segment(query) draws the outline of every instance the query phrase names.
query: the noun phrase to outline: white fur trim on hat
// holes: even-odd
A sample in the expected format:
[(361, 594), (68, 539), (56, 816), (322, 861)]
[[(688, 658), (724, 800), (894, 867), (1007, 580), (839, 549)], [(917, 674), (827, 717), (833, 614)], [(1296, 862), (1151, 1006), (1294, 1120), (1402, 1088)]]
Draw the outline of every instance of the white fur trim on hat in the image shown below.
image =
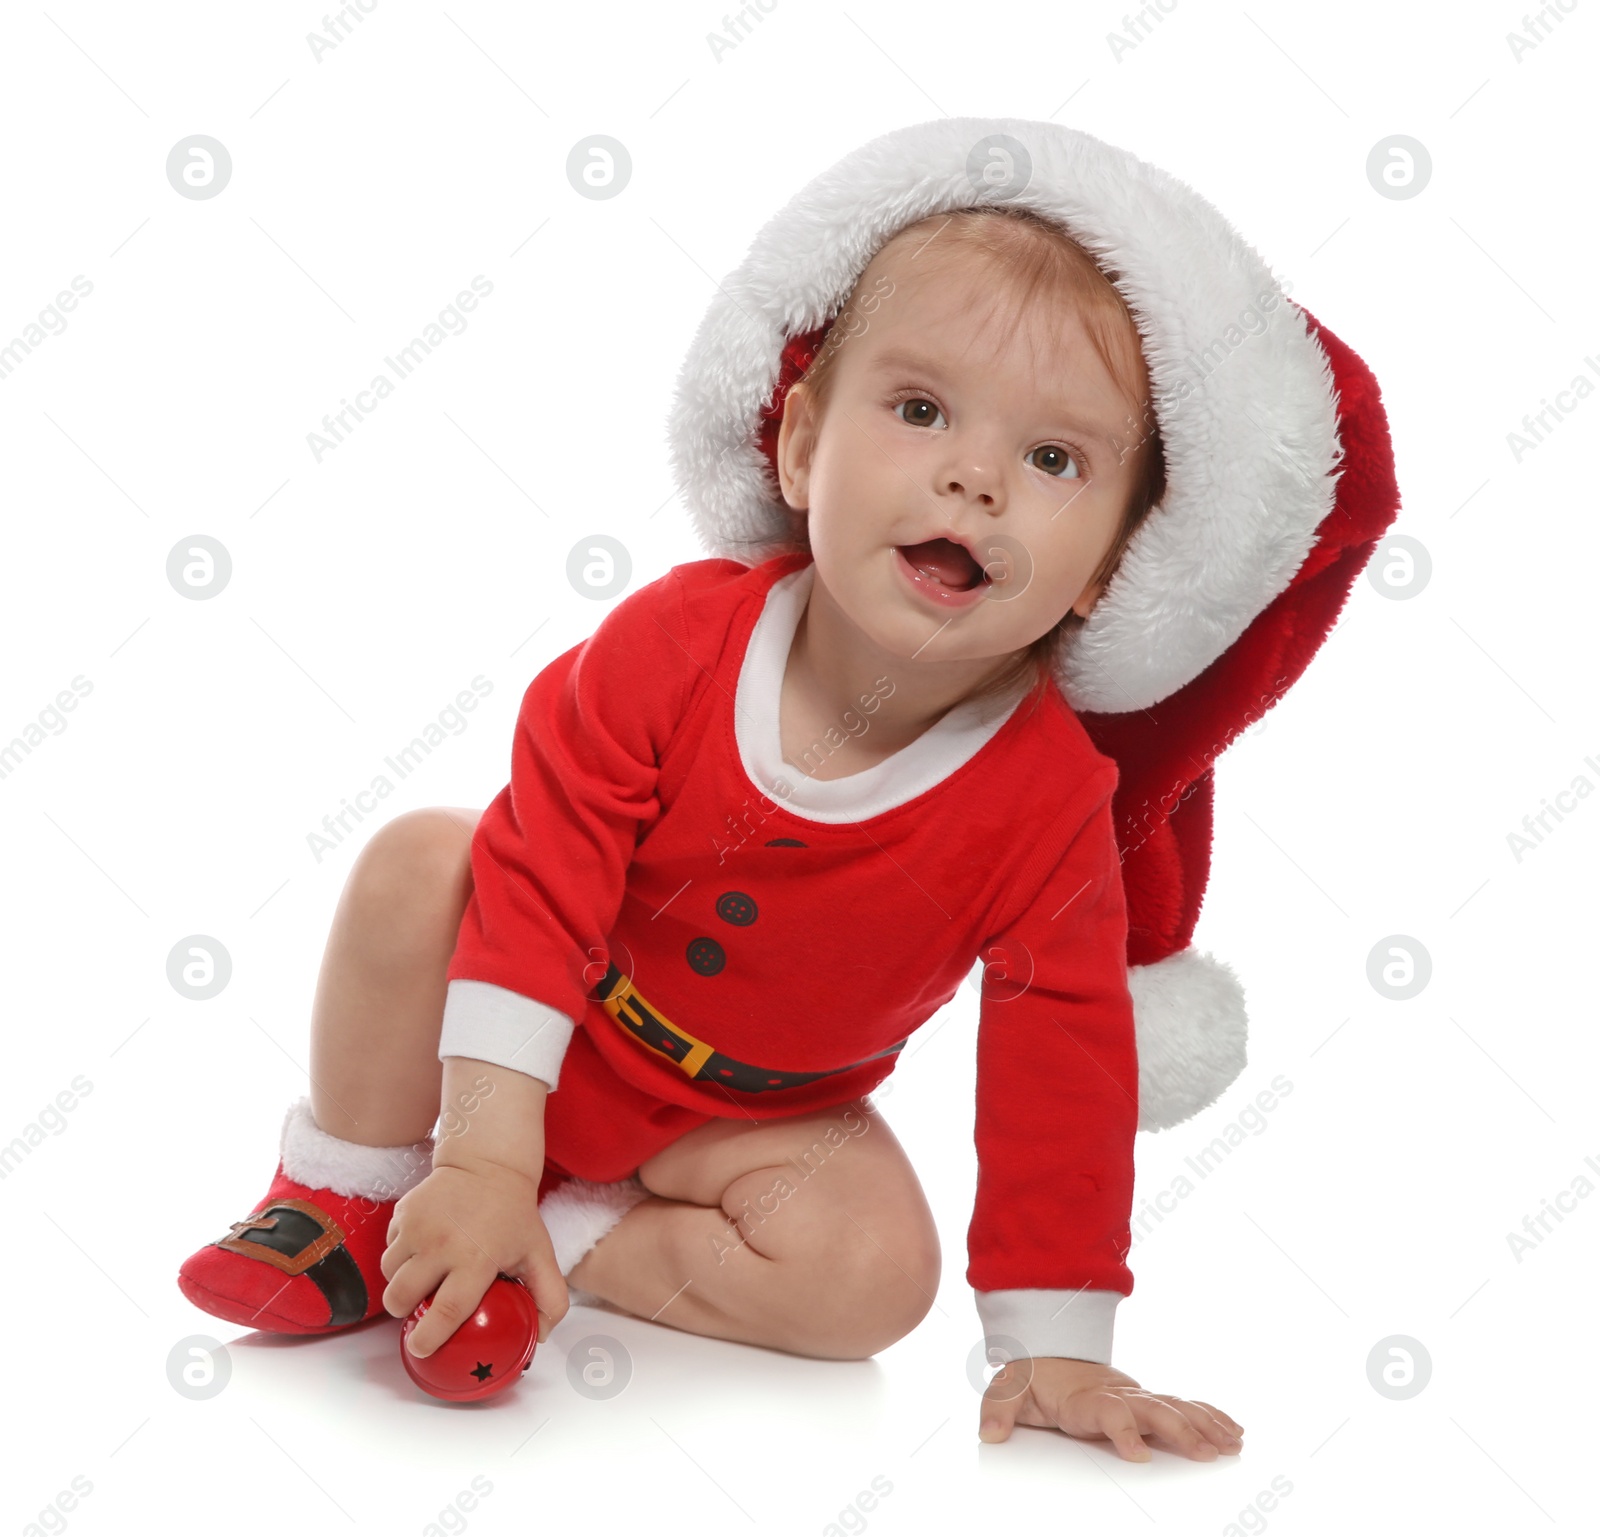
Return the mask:
[(433, 1144), (431, 1137), (414, 1144), (389, 1147), (363, 1145), (333, 1136), (320, 1128), (313, 1119), (309, 1097), (303, 1097), (290, 1105), (285, 1115), (280, 1140), (280, 1158), (286, 1175), (312, 1188), (325, 1188), (345, 1196), (358, 1196), (381, 1201), (397, 1200), (430, 1173)]
[[(1313, 546), (1316, 528), (1332, 508), (1340, 449), (1332, 366), (1266, 264), (1210, 203), (1176, 177), (1084, 132), (1044, 121), (955, 117), (905, 127), (877, 137), (816, 177), (761, 228), (740, 266), (717, 288), (680, 372), (667, 426), (674, 470), (699, 538), (709, 553), (754, 565), (776, 553), (788, 525), (785, 505), (758, 444), (759, 412), (773, 394), (786, 341), (832, 320), (872, 256), (896, 231), (923, 217), (961, 207), (1014, 202), (1056, 219), (1112, 274), (1140, 329), (1167, 466), (1168, 493), (1135, 534), (1116, 573), (1082, 627), (1063, 635), (1053, 666), (1064, 695), (1074, 710), (1119, 713), (1149, 707), (1204, 672), (1289, 583)], [(1010, 183), (987, 178), (994, 163), (1017, 168)], [(1002, 134), (1012, 142), (1001, 161), (987, 143)]]
[(1213, 1103), (1241, 1073), (1246, 1063), (1247, 1018), (1242, 984), (1227, 964), (1189, 947), (1152, 964), (1129, 967), (1128, 980), (1134, 1007), (1139, 1072), (1140, 1130), (1154, 1131), (1174, 1127)]
[[(608, 1183), (570, 1179), (552, 1189), (539, 1204), (539, 1213), (551, 1240), (559, 1270), (564, 1277), (634, 1206), (651, 1195), (635, 1175), (626, 1179)], [(594, 1305), (603, 1301), (595, 1295), (569, 1285), (569, 1301), (576, 1305)]]

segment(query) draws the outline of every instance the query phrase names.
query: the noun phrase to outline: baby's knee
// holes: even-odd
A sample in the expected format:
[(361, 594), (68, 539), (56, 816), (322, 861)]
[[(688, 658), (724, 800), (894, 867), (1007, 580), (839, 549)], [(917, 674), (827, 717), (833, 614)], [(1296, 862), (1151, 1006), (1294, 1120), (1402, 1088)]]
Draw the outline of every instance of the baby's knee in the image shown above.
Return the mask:
[(853, 1359), (868, 1358), (911, 1333), (932, 1309), (940, 1277), (941, 1259), (936, 1231), (916, 1214), (908, 1212), (903, 1220), (876, 1226), (871, 1231), (855, 1228), (856, 1240), (837, 1278), (838, 1305), (834, 1311), (830, 1355)]
[(478, 813), (452, 808), (432, 807), (414, 809), (400, 814), (378, 829), (361, 851), (349, 880), (358, 898), (388, 909), (426, 908), (454, 901), (462, 884), (470, 882), (470, 847)]
[[(909, 1199), (902, 1207), (849, 1210), (841, 1199), (821, 1200), (821, 1190), (799, 1192), (751, 1225), (751, 1202), (725, 1200), (724, 1209), (753, 1249), (778, 1263), (771, 1301), (788, 1337), (787, 1348), (826, 1359), (868, 1358), (910, 1333), (932, 1308), (942, 1266), (937, 1232), (924, 1203)], [(751, 1179), (772, 1171), (755, 1171)]]

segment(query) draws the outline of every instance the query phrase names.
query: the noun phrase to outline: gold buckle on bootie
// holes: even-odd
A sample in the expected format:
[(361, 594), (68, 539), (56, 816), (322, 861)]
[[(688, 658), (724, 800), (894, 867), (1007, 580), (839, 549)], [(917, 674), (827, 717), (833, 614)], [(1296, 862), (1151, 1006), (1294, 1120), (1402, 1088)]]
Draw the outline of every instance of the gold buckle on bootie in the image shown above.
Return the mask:
[[(217, 1246), (270, 1264), (289, 1275), (302, 1274), (342, 1244), (345, 1236), (336, 1220), (313, 1203), (299, 1198), (282, 1198), (274, 1201), (243, 1221), (230, 1224), (230, 1237), (217, 1241)], [(270, 1215), (274, 1211), (284, 1209), (300, 1212), (320, 1230), (303, 1247), (291, 1252), (242, 1237), (246, 1231), (262, 1230), (276, 1234), (280, 1232), (280, 1218)]]

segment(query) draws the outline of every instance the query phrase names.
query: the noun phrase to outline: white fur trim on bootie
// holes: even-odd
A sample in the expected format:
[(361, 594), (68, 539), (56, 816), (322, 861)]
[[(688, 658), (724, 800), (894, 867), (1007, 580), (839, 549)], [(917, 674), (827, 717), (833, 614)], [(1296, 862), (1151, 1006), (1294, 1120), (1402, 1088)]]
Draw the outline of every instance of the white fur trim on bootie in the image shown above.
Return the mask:
[(396, 1200), (420, 1182), (431, 1170), (433, 1140), (430, 1136), (414, 1144), (389, 1147), (363, 1145), (335, 1137), (321, 1129), (312, 1117), (309, 1097), (302, 1097), (286, 1111), (280, 1141), (280, 1156), (284, 1172), (291, 1178), (313, 1188), (324, 1188), (345, 1196), (358, 1196), (381, 1201)]
[[(572, 1178), (550, 1191), (539, 1204), (539, 1213), (549, 1234), (561, 1275), (567, 1276), (580, 1260), (614, 1227), (628, 1211), (651, 1194), (634, 1175), (624, 1180), (605, 1183)], [(595, 1305), (603, 1300), (591, 1293), (569, 1286), (569, 1302), (578, 1305)]]

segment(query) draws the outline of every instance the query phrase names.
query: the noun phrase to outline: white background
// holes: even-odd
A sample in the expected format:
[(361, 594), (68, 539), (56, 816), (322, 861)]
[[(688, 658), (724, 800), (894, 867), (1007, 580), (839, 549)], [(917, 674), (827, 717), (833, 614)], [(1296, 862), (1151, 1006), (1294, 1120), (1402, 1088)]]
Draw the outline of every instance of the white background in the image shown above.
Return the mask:
[[(1600, 785), (1591, 595), (1596, 556), (1592, 399), (1518, 464), (1506, 437), (1600, 352), (1593, 282), (1595, 8), (1583, 3), (1518, 61), (1521, 5), (1409, 6), (1177, 5), (1118, 58), (1119, 6), (777, 5), (719, 61), (715, 5), (406, 7), (383, 0), (318, 63), (319, 7), (69, 3), (6, 13), (0, 346), (81, 274), (94, 292), (0, 382), (5, 537), (0, 742), (20, 733), (80, 674), (93, 691), (0, 785), (10, 1061), (0, 1085), (0, 1143), (20, 1135), (78, 1074), (92, 1089), (4, 1178), (8, 1530), (24, 1530), (75, 1476), (90, 1483), (66, 1530), (420, 1531), (478, 1475), (493, 1483), (466, 1530), (823, 1531), (876, 1475), (893, 1484), (864, 1530), (1495, 1531), (1583, 1527), (1600, 1199), (1588, 1195), (1520, 1262), (1506, 1237), (1556, 1194), (1600, 1183), (1594, 1004), (1577, 959), (1594, 934), (1592, 795), (1518, 861), (1507, 835), (1580, 776)], [(701, 553), (670, 479), (663, 424), (676, 371), (710, 297), (764, 220), (810, 177), (882, 130), (950, 113), (1052, 118), (1125, 146), (1196, 186), (1377, 374), (1391, 418), (1407, 533), (1430, 553), (1431, 581), (1403, 600), (1360, 578), (1338, 631), (1282, 705), (1219, 761), (1215, 866), (1197, 941), (1245, 979), (1252, 1023), (1251, 1064), (1216, 1107), (1139, 1147), (1139, 1201), (1153, 1199), (1280, 1074), (1293, 1092), (1135, 1247), (1115, 1359), (1152, 1389), (1208, 1398), (1248, 1427), (1244, 1456), (1198, 1466), (1162, 1450), (1145, 1466), (1044, 1429), (981, 1448), (966, 1362), (979, 1330), (964, 1277), (976, 994), (967, 990), (915, 1038), (883, 1104), (934, 1200), (946, 1251), (939, 1305), (913, 1335), (868, 1363), (824, 1363), (690, 1336), (614, 1313), (574, 1309), (513, 1394), (475, 1410), (426, 1402), (402, 1378), (392, 1322), (309, 1343), (244, 1334), (192, 1309), (172, 1284), (177, 1265), (266, 1189), (284, 1105), (304, 1090), (309, 1007), (327, 925), (355, 853), (380, 822), (420, 804), (483, 806), (504, 783), (516, 702), (538, 668), (592, 631), (604, 610), (567, 583), (568, 550), (594, 533), (625, 543), (638, 585)], [(306, 838), (480, 672), (494, 689), (467, 725), (320, 862)], [(494, 293), (320, 464), (306, 436), (479, 273)], [(634, 178), (612, 201), (579, 198), (564, 176), (570, 148), (599, 132), (629, 147)], [(233, 980), (209, 1003), (180, 998), (165, 976), (170, 948), (197, 932), (227, 946)], [(233, 179), (215, 200), (180, 198), (165, 179), (168, 151), (194, 133), (227, 145)], [(604, 1403), (569, 1388), (565, 1352), (594, 1331), (626, 1345), (634, 1379)], [(167, 1385), (168, 1352), (197, 1332), (230, 1343), (228, 1389), (197, 1403)], [(215, 600), (187, 601), (166, 580), (168, 551), (198, 533), (229, 549), (232, 581)], [(1421, 140), (1434, 166), (1421, 196), (1386, 200), (1366, 180), (1368, 152), (1394, 133)], [(1426, 947), (1432, 981), (1410, 1002), (1384, 999), (1367, 980), (1368, 953), (1397, 933)], [(1392, 1334), (1420, 1341), (1433, 1363), (1425, 1391), (1395, 1402), (1368, 1384), (1368, 1353)], [(1269, 1513), (1229, 1528), (1275, 1477), (1293, 1488)]]

